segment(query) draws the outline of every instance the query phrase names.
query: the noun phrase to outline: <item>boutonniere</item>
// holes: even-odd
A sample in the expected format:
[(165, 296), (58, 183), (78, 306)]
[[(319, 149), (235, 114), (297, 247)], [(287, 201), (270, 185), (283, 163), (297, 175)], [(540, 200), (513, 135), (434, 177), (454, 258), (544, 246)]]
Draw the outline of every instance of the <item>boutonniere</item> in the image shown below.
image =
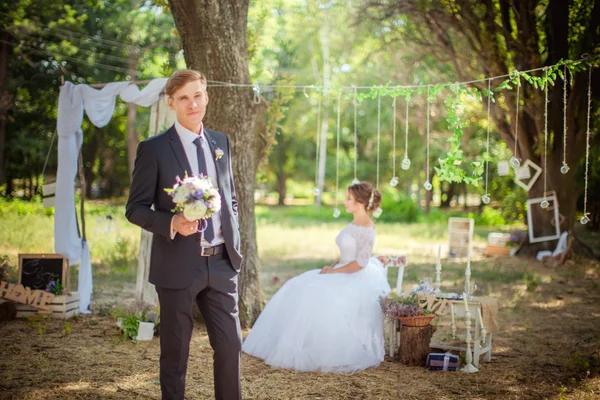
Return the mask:
[(215, 160), (218, 160), (223, 157), (224, 153), (224, 151), (220, 148), (216, 148), (215, 151)]

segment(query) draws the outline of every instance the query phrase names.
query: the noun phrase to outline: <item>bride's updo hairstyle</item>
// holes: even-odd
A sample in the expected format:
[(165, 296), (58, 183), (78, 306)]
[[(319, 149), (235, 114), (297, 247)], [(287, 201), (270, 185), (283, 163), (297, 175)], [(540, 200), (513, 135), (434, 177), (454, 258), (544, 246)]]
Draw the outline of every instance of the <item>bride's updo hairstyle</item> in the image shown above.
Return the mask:
[(371, 213), (378, 208), (382, 200), (382, 196), (380, 192), (376, 189), (368, 182), (362, 182), (360, 183), (354, 184), (348, 187), (348, 190), (355, 200), (361, 204), (365, 205), (367, 213)]

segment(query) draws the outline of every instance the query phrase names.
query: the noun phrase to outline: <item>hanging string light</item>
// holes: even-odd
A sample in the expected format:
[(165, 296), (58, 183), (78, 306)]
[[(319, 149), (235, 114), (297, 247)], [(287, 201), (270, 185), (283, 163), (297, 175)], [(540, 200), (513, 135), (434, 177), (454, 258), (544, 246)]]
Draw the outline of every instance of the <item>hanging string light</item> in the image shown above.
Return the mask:
[(407, 96), (406, 101), (405, 123), (405, 151), (404, 158), (401, 164), (402, 169), (406, 171), (410, 168), (411, 162), (408, 156), (408, 139), (409, 117), (409, 100)]
[[(379, 188), (380, 164), (380, 149), (381, 137), (380, 133), (381, 113), (381, 93), (382, 92), (378, 91), (378, 109), (377, 132), (377, 157), (376, 188)], [(383, 210), (379, 207), (373, 211), (372, 215), (376, 218), (380, 216)]]
[(320, 191), (318, 187), (319, 159), (320, 145), (320, 140), (321, 118), (321, 92), (319, 91), (318, 99), (317, 116), (316, 142), (315, 178), (315, 186), (313, 190), (314, 195), (317, 196), (319, 195)]
[(354, 111), (354, 178), (352, 182), (353, 185), (358, 183), (360, 182), (357, 177), (357, 160), (358, 156), (357, 149), (357, 89), (358, 88), (354, 87), (354, 97), (353, 101)]
[(392, 128), (393, 126), (393, 142), (392, 149), (393, 147), (392, 166), (392, 177), (389, 184), (393, 187), (397, 186), (399, 182), (399, 178), (396, 176), (396, 172), (395, 168), (396, 164), (396, 96), (394, 96), (392, 105), (393, 111)]
[(590, 64), (588, 75), (588, 91), (587, 118), (586, 141), (586, 152), (585, 167), (584, 206), (584, 210), (583, 215), (580, 220), (580, 223), (585, 225), (590, 221), (589, 214), (587, 211), (588, 175), (589, 169), (589, 161), (590, 139), (591, 136), (590, 131), (591, 102), (591, 66)]
[[(427, 105), (426, 112), (427, 115), (426, 120), (426, 177), (426, 181), (424, 184), (424, 188), (428, 191), (432, 191), (432, 185), (430, 181), (429, 161), (430, 141), (430, 112), (429, 85), (427, 88), (427, 97), (426, 101)], [(458, 86), (457, 89), (458, 91)]]
[(336, 178), (335, 201), (335, 207), (333, 213), (333, 218), (338, 218), (341, 213), (338, 207), (339, 180), (339, 164), (340, 142), (340, 125), (341, 103), (341, 90), (338, 94), (337, 103), (337, 122), (336, 145)]
[(519, 118), (520, 96), (520, 72), (517, 71), (517, 95), (516, 104), (515, 127), (515, 140), (513, 156), (510, 158), (509, 163), (514, 170), (518, 169), (521, 165), (520, 159), (518, 157), (518, 126)]
[(491, 78), (488, 82), (488, 91), (487, 95), (488, 99), (487, 104), (487, 130), (486, 153), (486, 161), (485, 159), (486, 164), (485, 183), (485, 192), (481, 199), (484, 204), (489, 204), (491, 199), (490, 199), (488, 191), (488, 182), (489, 164), (490, 152), (489, 154), (490, 142), (490, 130), (491, 120), (490, 116), (491, 104)]
[(567, 174), (570, 168), (567, 163), (566, 157), (567, 143), (567, 78), (567, 73), (566, 64), (563, 64), (563, 161), (560, 170), (561, 174)]
[(547, 114), (548, 108), (548, 68), (545, 71), (545, 78), (544, 95), (545, 93), (544, 102), (544, 199), (540, 204), (541, 208), (546, 209), (549, 205), (547, 198), (547, 153), (548, 131), (548, 118)]

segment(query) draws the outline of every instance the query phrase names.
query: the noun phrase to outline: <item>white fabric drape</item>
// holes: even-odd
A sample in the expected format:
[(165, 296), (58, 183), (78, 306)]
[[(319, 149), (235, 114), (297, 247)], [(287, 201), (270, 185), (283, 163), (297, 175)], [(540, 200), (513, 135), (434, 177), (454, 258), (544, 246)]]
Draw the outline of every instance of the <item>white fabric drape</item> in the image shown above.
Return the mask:
[(82, 124), (84, 110), (91, 122), (98, 127), (105, 127), (113, 116), (117, 95), (124, 101), (147, 107), (156, 102), (168, 78), (159, 78), (152, 81), (142, 90), (128, 82), (120, 82), (110, 83), (100, 90), (95, 89), (87, 85), (77, 85), (67, 82), (60, 89), (57, 124), (58, 140), (58, 168), (57, 172), (55, 216), (54, 225), (55, 251), (68, 258), (71, 265), (79, 262), (79, 277), (78, 290), (80, 297), (80, 312), (88, 313), (93, 287), (89, 245), (80, 237), (77, 226), (74, 189), (74, 183), (78, 168), (77, 163), (79, 153), (83, 140)]

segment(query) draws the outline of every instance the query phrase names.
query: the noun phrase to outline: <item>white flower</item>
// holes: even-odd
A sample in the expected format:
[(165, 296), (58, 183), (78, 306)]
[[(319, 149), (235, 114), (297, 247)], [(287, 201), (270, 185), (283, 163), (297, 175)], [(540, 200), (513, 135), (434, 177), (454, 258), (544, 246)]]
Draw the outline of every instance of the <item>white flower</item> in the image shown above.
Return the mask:
[(215, 151), (215, 160), (219, 160), (224, 155), (224, 151), (220, 148), (216, 148)]
[(183, 216), (189, 221), (193, 221), (201, 219), (205, 216), (207, 209), (204, 203), (200, 201), (198, 202), (193, 202), (185, 205), (183, 212)]
[(177, 190), (175, 191), (175, 195), (172, 201), (176, 204), (180, 204), (185, 202), (190, 191), (184, 190), (184, 185)]

